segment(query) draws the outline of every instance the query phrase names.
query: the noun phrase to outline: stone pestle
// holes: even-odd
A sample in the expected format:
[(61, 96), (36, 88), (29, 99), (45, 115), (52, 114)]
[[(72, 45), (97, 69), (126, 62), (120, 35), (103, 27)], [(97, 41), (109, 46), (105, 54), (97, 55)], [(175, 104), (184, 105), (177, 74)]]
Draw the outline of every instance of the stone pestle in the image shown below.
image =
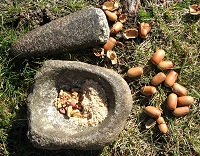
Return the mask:
[(103, 44), (108, 40), (110, 32), (107, 20), (104, 12), (100, 9), (92, 7), (89, 7), (66, 16), (50, 22), (29, 32), (15, 41), (11, 47), (11, 54), (16, 57), (21, 58), (32, 58), (50, 56), (55, 56), (63, 53), (69, 51), (74, 51), (92, 47), (97, 46)]

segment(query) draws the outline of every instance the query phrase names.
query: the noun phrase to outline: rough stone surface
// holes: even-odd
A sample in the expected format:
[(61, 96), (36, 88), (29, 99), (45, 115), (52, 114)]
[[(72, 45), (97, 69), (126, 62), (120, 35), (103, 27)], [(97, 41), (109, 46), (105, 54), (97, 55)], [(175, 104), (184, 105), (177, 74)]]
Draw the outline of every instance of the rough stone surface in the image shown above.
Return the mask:
[(56, 55), (62, 53), (66, 51), (72, 51), (81, 49), (91, 47), (105, 43), (108, 40), (110, 31), (106, 17), (104, 13), (101, 9), (91, 7), (91, 8), (84, 9), (68, 15), (68, 16), (63, 17), (37, 28), (29, 32), (17, 40), (13, 43), (11, 51), (12, 55), (17, 56), (22, 58), (37, 57), (43, 57), (49, 55)]
[[(35, 82), (32, 90), (28, 97), (28, 116), (29, 124), (28, 137), (35, 147), (52, 150), (61, 149), (95, 150), (100, 149), (104, 146), (109, 144), (114, 141), (123, 129), (132, 107), (132, 99), (131, 92), (127, 83), (121, 76), (112, 70), (80, 62), (72, 61), (49, 60), (45, 62), (42, 68), (35, 76)], [(54, 100), (58, 95), (61, 88), (69, 89), (73, 87), (80, 87), (81, 83), (87, 79), (92, 79), (100, 84), (105, 90), (108, 100), (108, 115), (103, 122), (94, 127), (86, 127), (70, 124), (68, 120), (61, 114), (57, 111), (54, 105)]]

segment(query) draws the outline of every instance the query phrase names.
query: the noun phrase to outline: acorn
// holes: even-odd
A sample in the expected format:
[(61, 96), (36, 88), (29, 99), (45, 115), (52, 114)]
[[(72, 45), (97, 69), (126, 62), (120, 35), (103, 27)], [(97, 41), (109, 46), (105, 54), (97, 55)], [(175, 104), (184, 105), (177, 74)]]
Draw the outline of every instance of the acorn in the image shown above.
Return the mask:
[(167, 123), (162, 123), (158, 125), (158, 127), (161, 132), (165, 134), (168, 132), (168, 128), (166, 124)]
[(152, 85), (157, 86), (163, 82), (164, 80), (165, 82), (166, 76), (164, 73), (161, 72), (159, 73), (152, 78), (151, 83)]
[(151, 61), (152, 63), (157, 65), (158, 64), (162, 61), (165, 55), (165, 51), (160, 49), (156, 50), (156, 51), (151, 58)]
[(145, 86), (143, 87), (142, 87), (140, 91), (143, 95), (148, 96), (150, 96), (156, 93), (157, 89), (153, 86)]
[(156, 66), (161, 70), (167, 70), (173, 68), (174, 66), (173, 62), (169, 60), (165, 60), (167, 61), (162, 61)]
[(106, 10), (104, 11), (110, 21), (116, 21), (118, 17), (117, 16), (115, 12), (112, 12), (108, 10)]
[(183, 106), (185, 107), (178, 107), (173, 111), (173, 115), (177, 117), (186, 115), (187, 114), (191, 111), (190, 110), (188, 106)]
[(177, 100), (178, 106), (188, 106), (192, 104), (193, 102), (194, 104), (194, 98), (190, 96), (181, 96), (180, 98), (179, 96)]
[(172, 91), (179, 96), (186, 96), (187, 93), (187, 89), (181, 85), (177, 83), (174, 83), (172, 87)]
[(110, 31), (111, 34), (117, 34), (120, 30), (121, 32), (121, 30), (123, 26), (124, 25), (120, 22), (116, 22), (112, 27)]
[(143, 73), (143, 68), (138, 66), (139, 67), (134, 67), (130, 68), (127, 72), (127, 76), (131, 78), (135, 78), (141, 76)]
[(177, 73), (173, 70), (171, 70), (167, 75), (164, 83), (166, 87), (170, 87), (173, 86), (178, 77), (178, 73)]
[(157, 124), (161, 124), (165, 123), (164, 118), (160, 116), (160, 118), (159, 116), (156, 120)]
[(177, 105), (177, 95), (173, 93), (172, 93), (168, 96), (167, 100), (167, 104), (166, 105), (169, 110), (173, 110), (176, 109)]
[(111, 36), (105, 44), (104, 44), (103, 48), (105, 51), (112, 50), (116, 43), (116, 40), (112, 37)]
[(144, 110), (145, 113), (150, 116), (157, 119), (158, 118), (161, 116), (162, 111), (156, 107), (152, 106), (147, 106)]

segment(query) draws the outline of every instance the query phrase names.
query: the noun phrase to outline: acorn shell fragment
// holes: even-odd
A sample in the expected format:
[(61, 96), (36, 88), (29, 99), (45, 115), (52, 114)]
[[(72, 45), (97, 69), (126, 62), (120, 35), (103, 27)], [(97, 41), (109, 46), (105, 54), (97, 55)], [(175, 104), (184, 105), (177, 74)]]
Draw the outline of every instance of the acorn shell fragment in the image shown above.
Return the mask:
[(150, 25), (147, 23), (142, 22), (141, 24), (140, 22), (139, 29), (139, 34), (141, 38), (146, 38), (151, 29)]
[(199, 15), (200, 13), (200, 6), (196, 5), (198, 4), (194, 4), (189, 6), (189, 11), (191, 15)]
[(131, 29), (128, 29), (123, 32), (123, 38), (125, 39), (129, 39), (138, 37), (138, 30), (135, 28)]
[(119, 17), (119, 21), (122, 23), (126, 22), (127, 18), (127, 15), (125, 14), (121, 14)]
[(153, 106), (147, 106), (144, 110), (145, 113), (150, 116), (154, 118), (157, 118), (161, 116), (162, 111), (159, 109)]
[(102, 8), (103, 10), (107, 10), (112, 11), (117, 10), (119, 7), (119, 3), (117, 2), (111, 1), (107, 1), (103, 3)]
[(105, 10), (105, 13), (110, 21), (116, 21), (118, 17), (117, 16), (115, 12), (112, 12), (108, 10)]
[(155, 126), (156, 122), (154, 119), (149, 119), (145, 124), (145, 128), (148, 129), (149, 129)]
[(106, 56), (110, 59), (112, 64), (117, 64), (117, 55), (114, 51), (108, 50)]

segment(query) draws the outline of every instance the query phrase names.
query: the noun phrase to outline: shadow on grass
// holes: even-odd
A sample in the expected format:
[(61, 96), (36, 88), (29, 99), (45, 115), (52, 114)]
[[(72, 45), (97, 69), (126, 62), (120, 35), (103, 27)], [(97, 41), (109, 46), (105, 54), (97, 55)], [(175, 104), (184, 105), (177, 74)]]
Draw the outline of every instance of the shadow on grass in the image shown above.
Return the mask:
[(48, 150), (35, 148), (32, 144), (27, 137), (28, 126), (27, 115), (27, 109), (25, 101), (19, 109), (18, 109), (15, 119), (13, 119), (12, 126), (8, 134), (7, 145), (7, 149), (9, 153), (10, 156), (98, 156), (101, 154), (102, 150), (87, 150), (89, 151), (66, 149), (68, 150)]
[(200, 18), (200, 16), (197, 15), (185, 14), (182, 19), (185, 23), (196, 23)]

